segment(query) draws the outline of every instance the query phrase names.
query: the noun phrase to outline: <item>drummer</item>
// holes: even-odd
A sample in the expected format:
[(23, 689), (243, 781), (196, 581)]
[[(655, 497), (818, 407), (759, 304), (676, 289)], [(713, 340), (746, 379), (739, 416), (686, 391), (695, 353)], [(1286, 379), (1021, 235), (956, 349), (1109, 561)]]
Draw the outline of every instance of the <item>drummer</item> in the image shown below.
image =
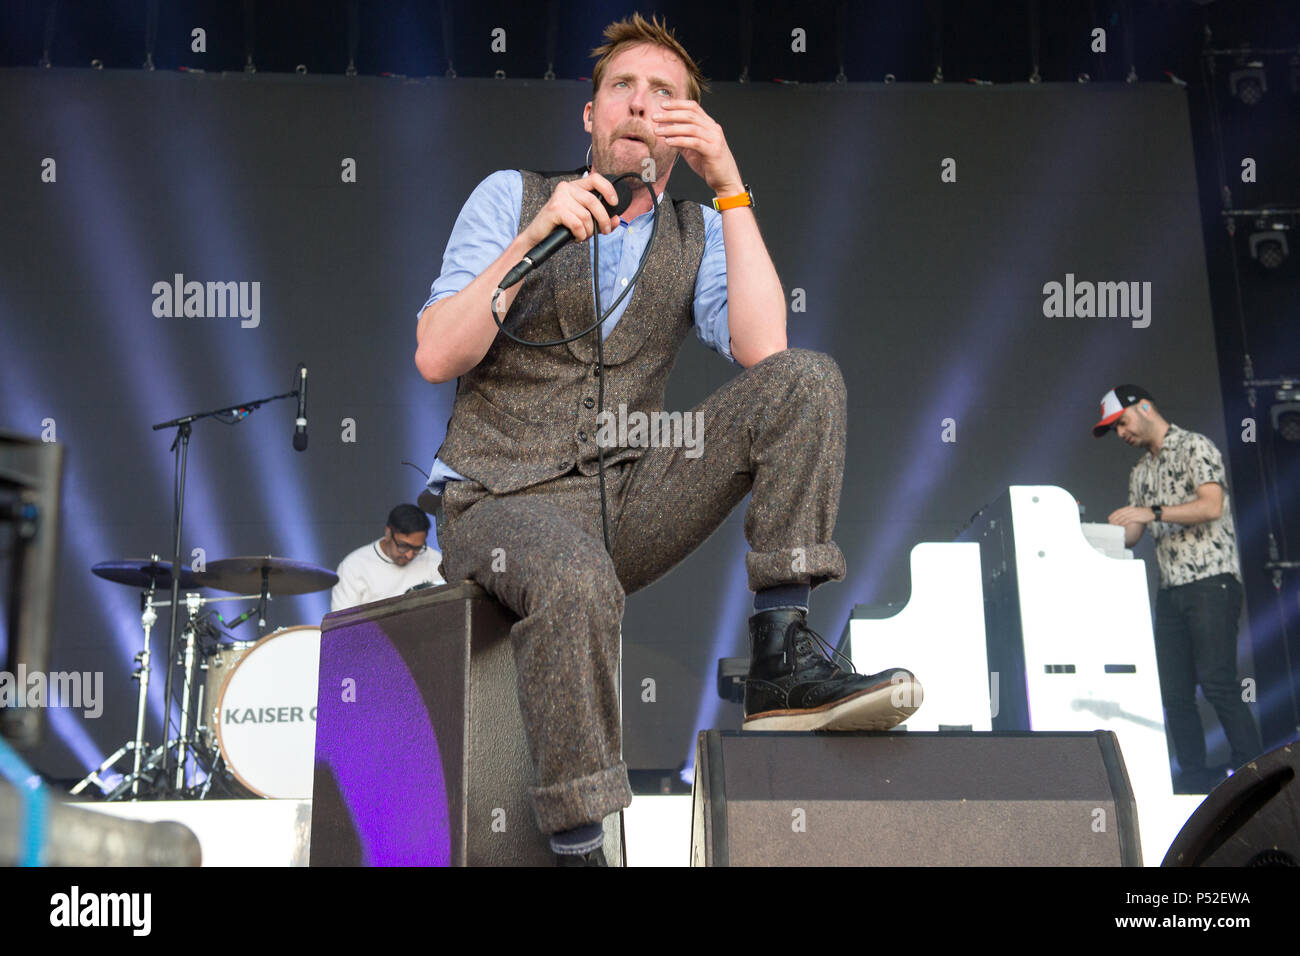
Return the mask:
[(413, 504), (398, 504), (388, 515), (384, 536), (349, 553), (337, 567), (338, 581), (331, 593), (331, 612), (399, 595), (417, 586), (443, 584), (444, 580), (438, 572), (442, 554), (426, 544), (431, 522), (426, 514)]

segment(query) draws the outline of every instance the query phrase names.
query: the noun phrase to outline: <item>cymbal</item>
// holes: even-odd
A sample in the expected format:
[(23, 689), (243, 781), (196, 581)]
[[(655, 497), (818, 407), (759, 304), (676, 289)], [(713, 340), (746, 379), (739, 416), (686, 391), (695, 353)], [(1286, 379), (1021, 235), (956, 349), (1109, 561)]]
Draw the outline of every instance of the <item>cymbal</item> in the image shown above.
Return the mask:
[(205, 570), (195, 574), (203, 586), (243, 594), (259, 594), (262, 588), (263, 570), (267, 572), (269, 593), (279, 595), (291, 595), (315, 592), (332, 587), (339, 580), (335, 572), (308, 563), (266, 555), (238, 557), (209, 562)]
[[(146, 590), (152, 584), (158, 590), (168, 590), (172, 587), (171, 562), (142, 559), (126, 559), (98, 563), (92, 567), (92, 573), (106, 580)], [(194, 590), (208, 585), (203, 584), (189, 566), (182, 565), (180, 583), (181, 589)]]

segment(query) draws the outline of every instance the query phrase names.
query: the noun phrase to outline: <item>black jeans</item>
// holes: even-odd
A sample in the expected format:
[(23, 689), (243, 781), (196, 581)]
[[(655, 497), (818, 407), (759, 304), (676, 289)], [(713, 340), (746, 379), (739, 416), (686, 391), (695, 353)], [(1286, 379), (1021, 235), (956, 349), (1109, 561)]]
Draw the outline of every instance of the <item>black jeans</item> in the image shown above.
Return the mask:
[(1196, 686), (1199, 682), (1206, 700), (1213, 706), (1231, 749), (1231, 763), (1236, 769), (1261, 753), (1262, 743), (1255, 721), (1242, 697), (1242, 688), (1237, 679), (1237, 626), (1243, 600), (1242, 584), (1231, 574), (1223, 574), (1179, 586), (1159, 590), (1156, 604), (1155, 645), (1160, 686), (1168, 733), (1183, 774), (1199, 774), (1205, 771), (1206, 753), (1204, 732), (1195, 703)]

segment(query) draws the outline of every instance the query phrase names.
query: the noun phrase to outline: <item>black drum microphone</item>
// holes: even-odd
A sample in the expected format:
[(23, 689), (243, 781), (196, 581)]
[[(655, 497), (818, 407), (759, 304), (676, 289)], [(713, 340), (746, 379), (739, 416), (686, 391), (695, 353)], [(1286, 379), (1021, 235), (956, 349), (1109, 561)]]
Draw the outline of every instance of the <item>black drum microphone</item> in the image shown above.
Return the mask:
[(299, 452), (304, 451), (308, 445), (306, 406), (307, 382), (307, 368), (304, 363), (299, 363), (297, 370), (299, 381), (297, 392), (298, 401), (295, 433), (292, 440), (294, 449)]
[[(520, 281), (531, 271), (545, 262), (551, 256), (574, 238), (573, 234), (567, 227), (558, 226), (546, 238), (532, 248), (529, 252), (503, 279), (499, 285), (499, 289), (507, 289)], [(599, 193), (595, 193), (610, 216), (621, 215), (631, 203), (634, 195), (634, 186), (626, 178), (636, 174), (626, 174), (613, 182), (618, 200), (618, 204), (611, 206)]]

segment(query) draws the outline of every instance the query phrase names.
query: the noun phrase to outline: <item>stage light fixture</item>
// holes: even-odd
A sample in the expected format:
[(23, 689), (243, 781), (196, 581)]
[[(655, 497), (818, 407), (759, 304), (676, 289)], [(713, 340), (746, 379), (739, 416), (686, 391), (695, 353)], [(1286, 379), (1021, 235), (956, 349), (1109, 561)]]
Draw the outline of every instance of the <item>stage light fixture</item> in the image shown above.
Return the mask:
[(1270, 416), (1274, 430), (1284, 440), (1290, 442), (1300, 442), (1300, 384), (1290, 387), (1278, 388), (1274, 394), (1274, 401), (1270, 409)]
[(1289, 246), (1286, 234), (1290, 226), (1278, 221), (1261, 220), (1256, 222), (1256, 227), (1248, 239), (1248, 247), (1251, 256), (1267, 269), (1278, 269), (1289, 255)]
[(1228, 83), (1230, 94), (1248, 106), (1254, 106), (1262, 100), (1268, 88), (1262, 61), (1256, 60), (1245, 64), (1229, 73)]

